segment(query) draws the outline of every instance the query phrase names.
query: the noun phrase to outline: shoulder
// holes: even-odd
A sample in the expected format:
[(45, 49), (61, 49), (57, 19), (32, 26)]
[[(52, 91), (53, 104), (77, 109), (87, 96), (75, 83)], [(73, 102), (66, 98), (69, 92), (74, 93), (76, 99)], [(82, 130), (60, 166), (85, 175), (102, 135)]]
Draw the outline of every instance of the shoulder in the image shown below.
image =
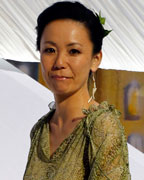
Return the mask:
[(107, 101), (103, 101), (99, 106), (92, 106), (87, 110), (86, 111), (89, 123), (89, 127), (90, 131), (92, 134), (92, 136), (97, 136), (95, 135), (101, 134), (101, 136), (105, 136), (106, 134), (111, 133), (115, 134), (122, 133), (124, 129), (119, 119), (121, 114), (119, 110), (116, 109), (114, 105), (110, 105)]
[(111, 149), (113, 149), (115, 151), (126, 151), (126, 138), (124, 128), (121, 123), (120, 120), (120, 114), (121, 114), (114, 106), (107, 103), (108, 102), (104, 102), (98, 107), (97, 114), (96, 111), (92, 113), (93, 121), (91, 125), (91, 138), (96, 147), (100, 147), (103, 143), (103, 145), (101, 148), (102, 151), (108, 151)]
[(30, 135), (30, 137), (32, 140), (38, 130), (42, 128), (43, 124), (47, 123), (50, 118), (51, 114), (52, 114), (52, 110), (50, 111), (46, 114), (41, 117), (34, 125), (31, 130)]
[(93, 116), (98, 113), (97, 119), (95, 116), (94, 121), (94, 126), (99, 126), (105, 130), (106, 131), (111, 131), (113, 128), (113, 130), (118, 128), (119, 129), (123, 129), (121, 124), (120, 121), (120, 115), (121, 115), (120, 111), (116, 109), (114, 105), (108, 104), (109, 103), (105, 101), (101, 103), (98, 107), (97, 113), (93, 113)]
[(96, 121), (97, 123), (101, 121), (99, 120), (103, 121), (107, 119), (111, 119), (111, 120), (115, 119), (119, 119), (120, 115), (121, 115), (120, 111), (116, 109), (114, 105), (109, 104), (107, 101), (103, 101), (103, 102), (98, 105), (99, 106), (93, 105), (92, 105), (88, 108), (90, 109), (85, 109), (84, 108), (83, 113), (86, 114), (89, 119), (92, 119), (89, 121)]

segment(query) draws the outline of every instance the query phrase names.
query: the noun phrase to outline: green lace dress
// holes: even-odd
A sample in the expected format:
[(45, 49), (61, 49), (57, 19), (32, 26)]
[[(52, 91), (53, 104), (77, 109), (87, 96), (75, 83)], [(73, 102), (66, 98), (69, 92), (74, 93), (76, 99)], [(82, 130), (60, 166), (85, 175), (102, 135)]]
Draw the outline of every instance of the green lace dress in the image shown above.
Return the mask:
[(79, 123), (74, 130), (61, 144), (53, 154), (54, 155), (50, 156), (49, 129), (49, 122), (55, 110), (53, 109), (46, 115), (41, 118), (36, 124), (33, 128), (31, 132), (31, 146), (28, 159), (27, 165), (24, 176), (24, 180), (130, 180), (131, 178), (129, 170), (127, 143), (125, 138), (124, 131), (119, 119), (119, 112), (113, 106), (108, 104), (107, 102), (103, 102), (98, 106), (91, 106), (88, 110), (84, 109), (83, 112), (86, 116)]

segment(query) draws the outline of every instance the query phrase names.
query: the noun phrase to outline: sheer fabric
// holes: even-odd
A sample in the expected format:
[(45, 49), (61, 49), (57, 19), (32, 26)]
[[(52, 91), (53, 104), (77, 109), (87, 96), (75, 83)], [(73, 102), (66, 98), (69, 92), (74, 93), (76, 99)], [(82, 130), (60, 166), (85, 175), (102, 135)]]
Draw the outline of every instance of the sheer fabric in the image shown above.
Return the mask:
[(61, 144), (54, 153), (50, 156), (49, 129), (49, 122), (55, 110), (53, 109), (36, 123), (31, 132), (31, 146), (29, 154), (28, 161), (24, 176), (24, 180), (130, 180), (131, 178), (129, 170), (128, 154), (127, 145), (126, 139), (124, 133), (124, 129), (121, 124), (119, 118), (120, 113), (111, 105), (110, 106), (107, 102), (103, 102), (98, 106), (91, 105), (89, 109), (83, 109), (83, 113), (87, 116), (81, 120), (74, 130)]

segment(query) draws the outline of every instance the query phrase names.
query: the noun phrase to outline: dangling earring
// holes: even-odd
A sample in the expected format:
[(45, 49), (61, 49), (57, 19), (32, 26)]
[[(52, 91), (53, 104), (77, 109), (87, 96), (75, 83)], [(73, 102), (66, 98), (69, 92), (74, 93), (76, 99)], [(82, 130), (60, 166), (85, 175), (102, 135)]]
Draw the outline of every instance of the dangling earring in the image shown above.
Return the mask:
[(92, 73), (92, 77), (93, 83), (92, 95), (88, 101), (89, 104), (92, 99), (95, 100), (95, 93), (97, 89), (96, 86), (96, 82), (93, 71)]

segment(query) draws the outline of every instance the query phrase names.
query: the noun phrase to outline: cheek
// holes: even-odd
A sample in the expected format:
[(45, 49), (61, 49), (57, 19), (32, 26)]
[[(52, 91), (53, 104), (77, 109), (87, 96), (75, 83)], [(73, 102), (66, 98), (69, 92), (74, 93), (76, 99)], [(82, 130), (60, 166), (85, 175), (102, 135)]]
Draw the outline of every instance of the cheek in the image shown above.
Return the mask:
[(79, 84), (86, 82), (88, 80), (90, 69), (90, 60), (92, 59), (89, 59), (85, 57), (86, 58), (80, 59), (82, 60), (72, 65), (72, 69), (73, 73), (75, 76), (76, 83)]
[(45, 65), (44, 67), (44, 65), (41, 61), (41, 68), (42, 76), (46, 83), (47, 85), (48, 81), (48, 75), (47, 70)]
[(41, 61), (41, 68), (42, 76), (46, 84), (48, 89), (51, 90), (51, 83), (49, 77), (49, 67), (48, 63), (45, 62), (44, 64), (44, 61)]
[(45, 65), (44, 66), (43, 62), (41, 62), (41, 69), (42, 75), (45, 80), (47, 79), (46, 75), (47, 73), (47, 69)]
[(51, 68), (51, 63), (49, 62), (51, 62), (47, 57), (43, 56), (41, 56), (41, 66), (43, 73), (47, 73)]
[(43, 78), (47, 81), (48, 80), (48, 76), (50, 69), (50, 63), (47, 63), (49, 62), (43, 59), (41, 59), (41, 69)]
[(85, 75), (87, 76), (89, 73), (91, 66), (91, 58), (85, 57), (82, 58), (73, 65), (73, 70), (74, 68), (75, 73)]

